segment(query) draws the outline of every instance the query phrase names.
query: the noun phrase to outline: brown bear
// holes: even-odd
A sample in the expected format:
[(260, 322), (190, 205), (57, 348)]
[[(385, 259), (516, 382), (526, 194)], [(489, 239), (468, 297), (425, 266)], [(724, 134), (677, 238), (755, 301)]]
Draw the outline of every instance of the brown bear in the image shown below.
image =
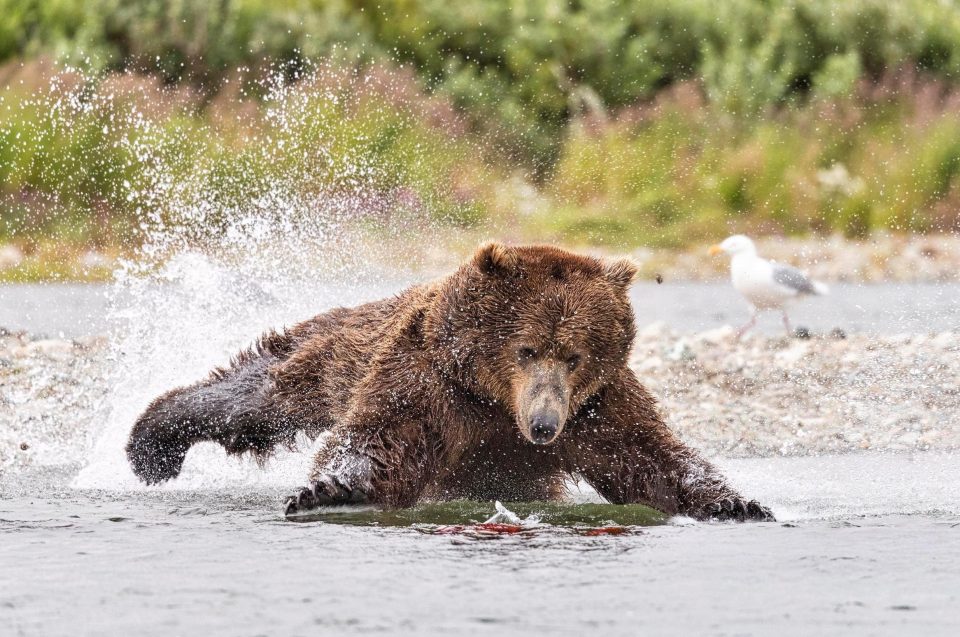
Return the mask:
[(315, 462), (309, 485), (286, 501), (286, 515), (326, 505), (368, 502), (387, 507), (406, 507), (425, 499), (540, 500), (560, 498), (566, 477), (580, 476), (612, 503), (644, 503), (665, 512), (699, 518), (773, 520), (770, 510), (734, 491), (710, 464), (677, 439), (662, 421), (654, 400), (627, 365), (636, 328), (627, 290), (637, 271), (629, 261), (605, 261), (546, 246), (513, 247), (491, 242), (451, 275), (431, 283), (414, 286), (394, 297), (348, 309), (334, 309), (281, 332), (268, 332), (252, 347), (196, 385), (174, 390), (155, 400), (134, 425), (126, 450), (134, 471), (144, 482), (155, 483), (177, 476), (189, 447), (198, 441), (214, 440), (232, 454), (250, 452), (263, 459), (278, 445), (292, 446), (299, 430), (311, 438), (329, 432)]

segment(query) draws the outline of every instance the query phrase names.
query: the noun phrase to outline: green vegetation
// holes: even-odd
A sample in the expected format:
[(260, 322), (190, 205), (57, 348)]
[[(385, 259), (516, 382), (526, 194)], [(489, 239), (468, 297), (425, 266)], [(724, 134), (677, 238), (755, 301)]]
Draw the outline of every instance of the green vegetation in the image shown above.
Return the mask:
[(464, 133), (464, 125), (446, 102), (421, 94), (408, 74), (391, 74), (372, 67), (363, 74), (326, 70), (291, 87), (279, 87), (258, 98), (227, 90), (207, 101), (186, 87), (163, 89), (150, 77), (108, 74), (95, 82), (74, 73), (53, 74), (41, 63), (16, 69), (6, 90), (0, 93), (0, 240), (24, 236), (53, 236), (65, 243), (87, 243), (99, 248), (135, 240), (139, 225), (147, 216), (175, 224), (183, 209), (201, 201), (212, 210), (203, 220), (215, 233), (224, 215), (281, 189), (289, 197), (317, 194), (346, 196), (363, 188), (368, 207), (422, 209), (440, 220), (460, 224), (476, 223), (480, 212), (475, 201), (459, 192), (483, 185), (477, 180), (490, 173)]
[(860, 237), (879, 229), (901, 232), (951, 231), (960, 228), (960, 126), (955, 114), (960, 94), (943, 94), (941, 86), (899, 76), (880, 86), (863, 87), (861, 93), (842, 100), (824, 99), (747, 124), (719, 119), (690, 86), (663, 95), (653, 107), (622, 113), (617, 120), (601, 123), (583, 121), (575, 124), (548, 187), (557, 210), (545, 223), (568, 239), (587, 236), (589, 242), (623, 246), (623, 236), (642, 237), (642, 243), (675, 246), (739, 231), (797, 234), (812, 232)]
[(813, 91), (831, 94), (847, 92), (860, 71), (873, 79), (908, 64), (951, 82), (960, 76), (960, 7), (951, 0), (852, 0), (840, 3), (829, 0), (596, 0), (589, 2), (562, 0), (231, 0), (216, 3), (173, 0), (0, 0), (0, 62), (16, 56), (55, 55), (96, 70), (135, 70), (159, 73), (167, 83), (188, 82), (214, 93), (239, 67), (255, 72), (276, 65), (293, 74), (308, 60), (329, 60), (346, 66), (377, 61), (412, 65), (428, 89), (447, 95), (511, 154), (546, 170), (559, 153), (562, 126), (571, 115), (594, 109), (613, 111), (651, 97), (664, 87), (688, 78), (702, 78), (708, 97), (720, 107), (749, 116)]
[[(734, 231), (863, 235), (880, 229), (904, 232), (952, 231), (960, 228), (960, 119), (960, 3), (949, 1), (708, 0), (484, 1), (406, 0), (230, 0), (212, 3), (165, 0), (0, 0), (0, 243), (13, 241), (29, 256), (31, 277), (43, 276), (37, 255), (78, 255), (91, 248), (105, 253), (135, 244), (145, 215), (170, 222), (191, 186), (221, 213), (267, 194), (279, 184), (298, 193), (338, 193), (362, 187), (383, 207), (422, 210), (459, 228), (509, 228), (511, 236), (628, 248), (637, 245), (679, 246)], [(59, 263), (49, 271), (71, 277), (71, 268)]]
[[(424, 531), (434, 531), (433, 526), (466, 525), (481, 524), (497, 512), (490, 502), (455, 500), (446, 502), (424, 503), (411, 508), (386, 510), (372, 509), (359, 509), (352, 507), (337, 508), (296, 517), (296, 521), (307, 522), (322, 521), (327, 523), (365, 526), (398, 527), (422, 526)], [(538, 524), (583, 531), (597, 528), (647, 526), (663, 525), (667, 516), (649, 507), (637, 504), (617, 505), (589, 503), (572, 504), (559, 502), (506, 502), (508, 509), (522, 519), (536, 518)], [(536, 523), (530, 529), (536, 529)]]

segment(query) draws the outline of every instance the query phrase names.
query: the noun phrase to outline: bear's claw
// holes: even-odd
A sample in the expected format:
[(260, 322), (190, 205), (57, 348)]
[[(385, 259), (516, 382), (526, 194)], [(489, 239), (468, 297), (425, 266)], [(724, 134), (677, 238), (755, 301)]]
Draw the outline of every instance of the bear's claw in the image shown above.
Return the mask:
[(355, 504), (361, 504), (367, 501), (367, 495), (360, 489), (352, 488), (346, 483), (334, 475), (324, 474), (309, 486), (303, 488), (295, 495), (287, 498), (284, 508), (284, 516), (290, 516), (305, 512), (323, 506), (331, 506)]
[(709, 504), (702, 509), (700, 517), (704, 519), (744, 521), (750, 520), (757, 521), (776, 521), (770, 509), (761, 505), (755, 500), (746, 501), (741, 498), (725, 498)]

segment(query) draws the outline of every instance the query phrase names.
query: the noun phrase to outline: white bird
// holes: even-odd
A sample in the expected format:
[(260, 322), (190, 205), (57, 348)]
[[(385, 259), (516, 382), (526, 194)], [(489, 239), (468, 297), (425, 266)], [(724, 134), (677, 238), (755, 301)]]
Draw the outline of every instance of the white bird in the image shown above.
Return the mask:
[(732, 235), (718, 245), (711, 246), (710, 255), (725, 253), (731, 255), (731, 280), (734, 287), (747, 301), (750, 306), (752, 314), (749, 322), (737, 331), (737, 339), (756, 324), (757, 316), (761, 310), (777, 309), (781, 311), (784, 325), (789, 335), (792, 333), (785, 305), (792, 300), (805, 295), (826, 295), (829, 291), (827, 286), (811, 279), (798, 269), (761, 258), (757, 254), (753, 241), (745, 235)]

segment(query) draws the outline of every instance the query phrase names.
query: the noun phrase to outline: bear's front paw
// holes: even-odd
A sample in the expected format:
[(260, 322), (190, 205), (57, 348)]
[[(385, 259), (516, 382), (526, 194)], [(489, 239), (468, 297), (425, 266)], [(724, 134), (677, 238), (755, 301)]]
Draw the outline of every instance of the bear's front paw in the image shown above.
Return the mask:
[(145, 431), (134, 431), (126, 447), (126, 453), (131, 466), (135, 474), (144, 482), (148, 484), (157, 484), (178, 476), (185, 458), (189, 446), (177, 438), (165, 439), (157, 435), (156, 431), (147, 430)]
[(309, 486), (301, 489), (297, 494), (288, 498), (285, 503), (284, 512), (285, 516), (296, 515), (323, 506), (330, 506), (356, 504), (364, 504), (367, 500), (367, 495), (360, 488), (354, 488), (334, 475), (324, 474)]
[(776, 521), (770, 509), (761, 505), (755, 500), (746, 501), (742, 498), (732, 497), (710, 503), (703, 508), (696, 517), (702, 519), (744, 521)]

